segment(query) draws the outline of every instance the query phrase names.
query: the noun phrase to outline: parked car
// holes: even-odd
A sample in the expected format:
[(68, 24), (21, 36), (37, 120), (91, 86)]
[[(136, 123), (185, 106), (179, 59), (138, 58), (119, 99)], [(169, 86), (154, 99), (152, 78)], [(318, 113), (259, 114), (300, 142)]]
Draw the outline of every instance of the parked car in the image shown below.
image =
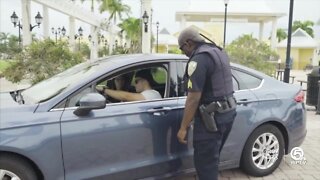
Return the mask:
[[(181, 55), (146, 55), (138, 54), (135, 55), (114, 56), (98, 60), (94, 62), (85, 62), (39, 83), (29, 88), (0, 94), (0, 179), (12, 179), (31, 180), (42, 179), (51, 180), (64, 179), (68, 180), (81, 179), (125, 179), (164, 178), (183, 175), (196, 172), (193, 165), (192, 125), (189, 130), (187, 145), (181, 144), (177, 141), (176, 135), (180, 126), (186, 99), (183, 77), (188, 57)], [(284, 83), (264, 74), (237, 64), (232, 64), (233, 83), (237, 105), (237, 115), (232, 130), (222, 151), (220, 161), (220, 170), (240, 167), (250, 175), (263, 176), (270, 174), (278, 167), (284, 155), (288, 153), (294, 147), (301, 145), (306, 135), (306, 117), (305, 106), (303, 102), (304, 95), (299, 86)], [(134, 85), (134, 75), (136, 71), (142, 69), (151, 69), (155, 82), (154, 87), (164, 97), (160, 99), (128, 102), (115, 102), (108, 97), (104, 97), (96, 91), (96, 87), (108, 85), (112, 89), (112, 79), (121, 74), (128, 74), (127, 80)]]

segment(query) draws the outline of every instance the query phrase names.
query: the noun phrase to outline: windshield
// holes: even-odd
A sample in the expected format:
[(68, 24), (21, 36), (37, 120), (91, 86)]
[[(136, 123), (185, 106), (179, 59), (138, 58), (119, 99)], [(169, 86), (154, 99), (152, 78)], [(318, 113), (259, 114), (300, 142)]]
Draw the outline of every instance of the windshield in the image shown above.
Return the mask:
[(97, 72), (98, 66), (99, 68), (98, 63), (92, 63), (86, 62), (77, 65), (48, 79), (40, 82), (22, 92), (22, 95), (26, 103), (38, 103), (46, 101), (59, 94), (65, 90), (65, 89), (71, 85), (76, 83), (88, 77), (94, 73)]

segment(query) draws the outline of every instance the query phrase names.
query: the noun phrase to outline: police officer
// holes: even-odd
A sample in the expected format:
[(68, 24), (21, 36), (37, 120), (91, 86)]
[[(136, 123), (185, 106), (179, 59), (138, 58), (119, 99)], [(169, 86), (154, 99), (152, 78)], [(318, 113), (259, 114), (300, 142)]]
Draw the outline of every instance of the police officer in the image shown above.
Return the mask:
[[(218, 179), (218, 168), (220, 152), (229, 133), (236, 115), (235, 105), (236, 105), (233, 95), (233, 88), (231, 70), (228, 57), (224, 50), (213, 43), (206, 43), (198, 31), (190, 27), (182, 31), (179, 36), (178, 41), (180, 49), (189, 57), (189, 60), (186, 69), (185, 76), (187, 84), (187, 96), (183, 118), (181, 124), (180, 129), (177, 135), (179, 142), (183, 143), (187, 143), (186, 136), (188, 127), (193, 119), (194, 121), (193, 143), (194, 151), (194, 163), (198, 176), (200, 180), (214, 180)], [(213, 106), (213, 111), (210, 113), (216, 124), (217, 130), (212, 130), (207, 127), (204, 120), (199, 111), (201, 104), (205, 107)]]

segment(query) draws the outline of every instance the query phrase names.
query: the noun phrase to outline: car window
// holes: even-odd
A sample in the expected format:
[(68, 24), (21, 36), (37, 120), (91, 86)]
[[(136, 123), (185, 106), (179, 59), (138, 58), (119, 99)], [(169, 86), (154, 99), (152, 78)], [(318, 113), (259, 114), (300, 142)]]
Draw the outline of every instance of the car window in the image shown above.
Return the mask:
[(167, 70), (162, 67), (156, 67), (158, 68), (153, 68), (151, 71), (153, 78), (155, 82), (155, 86), (154, 84), (153, 89), (157, 90), (161, 95), (163, 97), (167, 97), (165, 96), (167, 84)]
[[(115, 90), (120, 90), (128, 92), (133, 93), (137, 93), (135, 87), (135, 76), (136, 72), (145, 69), (150, 70), (152, 77), (154, 81), (152, 84), (152, 89), (153, 89), (159, 92), (162, 97), (162, 98), (166, 96), (167, 91), (166, 93), (167, 81), (168, 77), (167, 68), (164, 66), (158, 66), (154, 67), (150, 67), (146, 68), (141, 67), (128, 70), (124, 70), (120, 72), (114, 74), (110, 76), (106, 76), (106, 77), (99, 80), (96, 83), (94, 82), (85, 88), (76, 93), (71, 97), (68, 99), (66, 107), (72, 107), (79, 106), (79, 100), (86, 94), (95, 91), (96, 86), (97, 87), (101, 89), (104, 87)], [(122, 102), (118, 100), (108, 96), (106, 96), (107, 100), (107, 103), (120, 103)], [(118, 89), (119, 87), (115, 81), (119, 81), (120, 76), (123, 80), (123, 84), (121, 88), (122, 89)]]
[(234, 78), (236, 77), (232, 77), (233, 87), (234, 91), (235, 91), (239, 90), (239, 82)]
[(178, 76), (178, 96), (181, 97), (182, 97), (187, 95), (186, 90), (186, 86), (184, 77), (186, 65), (187, 65), (187, 61), (181, 61), (179, 62), (178, 63), (178, 72), (177, 70)]
[[(238, 89), (240, 90), (249, 89), (258, 88), (261, 83), (262, 81), (263, 80), (253, 75), (243, 71), (232, 69), (232, 73), (235, 78), (235, 82), (236, 80), (238, 83)], [(234, 84), (235, 86), (235, 83)]]

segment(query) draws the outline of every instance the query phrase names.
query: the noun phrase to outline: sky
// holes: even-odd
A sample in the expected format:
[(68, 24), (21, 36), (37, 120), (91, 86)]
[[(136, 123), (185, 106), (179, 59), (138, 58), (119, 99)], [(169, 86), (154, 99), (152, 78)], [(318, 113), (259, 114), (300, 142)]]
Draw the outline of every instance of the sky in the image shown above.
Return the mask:
[[(199, 3), (206, 4), (206, 2), (213, 1), (217, 4), (221, 3), (221, 10), (219, 6), (214, 8), (223, 12), (224, 8), (223, 0), (152, 0), (153, 18), (153, 22), (159, 21), (160, 25), (160, 29), (165, 28), (172, 34), (179, 31), (179, 23), (175, 21), (175, 12), (190, 10), (190, 4)], [(10, 21), (10, 16), (14, 10), (18, 16), (21, 17), (21, 0), (0, 0), (0, 32), (4, 32), (16, 35), (18, 35), (18, 29), (13, 27), (13, 25)], [(310, 20), (316, 22), (320, 21), (320, 0), (294, 0), (293, 20)], [(252, 34), (257, 37), (258, 35), (258, 24), (247, 23), (243, 24), (236, 23), (236, 24), (229, 23), (227, 27), (227, 43), (230, 42), (242, 34)], [(289, 14), (289, 6), (290, 0), (230, 0), (228, 6), (232, 8), (233, 1), (243, 2), (244, 6), (248, 6), (248, 9), (255, 8), (250, 6), (252, 2), (262, 1), (267, 4), (272, 11)], [(60, 13), (53, 10), (49, 10), (49, 28), (54, 27), (56, 28), (64, 26), (68, 29), (68, 17)], [(122, 0), (123, 3), (129, 5), (131, 9), (131, 16), (136, 18), (140, 17), (140, 9), (141, 7), (140, 0)], [(31, 17), (34, 17), (38, 11), (42, 12), (42, 6), (31, 1)], [(288, 16), (286, 15), (278, 20), (278, 28), (288, 29)], [(81, 26), (84, 30), (84, 35), (90, 35), (90, 26), (76, 20), (76, 27)], [(269, 37), (271, 32), (271, 23), (265, 24), (264, 37), (265, 38)], [(40, 24), (40, 28), (37, 27), (32, 31), (39, 37), (43, 36), (42, 28)], [(89, 10), (91, 1), (87, 0), (81, 5), (80, 0), (76, 0), (77, 4), (83, 6)], [(317, 39), (320, 38), (320, 24), (314, 28)], [(153, 24), (153, 30), (155, 33), (156, 26)], [(32, 24), (35, 24), (34, 18), (31, 19)], [(104, 13), (103, 16), (108, 17), (108, 13)], [(204, 6), (204, 10), (209, 8)]]

